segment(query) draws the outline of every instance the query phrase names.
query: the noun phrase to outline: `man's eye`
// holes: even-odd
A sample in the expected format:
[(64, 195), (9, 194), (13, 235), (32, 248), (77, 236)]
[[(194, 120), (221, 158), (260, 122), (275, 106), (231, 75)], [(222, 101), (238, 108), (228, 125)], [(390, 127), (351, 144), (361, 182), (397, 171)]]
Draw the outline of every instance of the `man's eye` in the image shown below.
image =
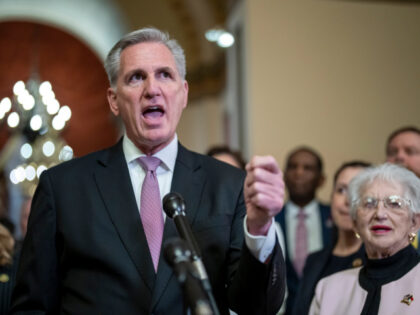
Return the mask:
[(406, 149), (406, 154), (411, 156), (412, 155), (416, 155), (420, 153), (420, 150), (417, 149), (412, 147), (410, 147)]
[(162, 71), (160, 74), (162, 78), (171, 78), (172, 76), (170, 72), (166, 71)]
[(394, 148), (392, 148), (388, 150), (387, 155), (389, 157), (394, 157), (398, 154), (398, 150)]
[(139, 81), (143, 79), (143, 75), (140, 73), (136, 73), (132, 75), (129, 80), (131, 82), (135, 82)]

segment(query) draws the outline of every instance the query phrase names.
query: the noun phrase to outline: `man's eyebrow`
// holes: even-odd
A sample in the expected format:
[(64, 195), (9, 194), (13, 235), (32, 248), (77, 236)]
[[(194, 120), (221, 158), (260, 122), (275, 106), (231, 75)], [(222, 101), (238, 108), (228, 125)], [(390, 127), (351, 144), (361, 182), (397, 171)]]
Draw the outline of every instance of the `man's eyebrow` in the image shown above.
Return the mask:
[(171, 68), (173, 67), (167, 66), (163, 66), (158, 68), (157, 67), (156, 72), (168, 71), (166, 72), (173, 72), (171, 73), (175, 72), (175, 69)]
[(143, 74), (146, 72), (143, 69), (139, 68), (135, 68), (127, 72), (127, 76), (130, 76), (134, 74), (135, 73), (139, 73)]

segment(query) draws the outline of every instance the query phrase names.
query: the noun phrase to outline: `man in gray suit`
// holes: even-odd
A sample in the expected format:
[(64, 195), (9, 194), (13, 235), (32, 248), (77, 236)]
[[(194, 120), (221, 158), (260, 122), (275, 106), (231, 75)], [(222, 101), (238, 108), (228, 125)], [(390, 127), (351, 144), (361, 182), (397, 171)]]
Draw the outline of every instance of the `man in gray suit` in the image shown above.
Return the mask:
[[(142, 215), (150, 211), (140, 193), (149, 177), (156, 182), (161, 198), (172, 190), (179, 193), (185, 198), (187, 217), (198, 243), (220, 313), (228, 315), (228, 307), (240, 314), (274, 314), (282, 304), (285, 284), (285, 271), (284, 262), (275, 234), (274, 217), (283, 207), (284, 186), (281, 172), (274, 158), (267, 156), (255, 156), (247, 166), (246, 173), (209, 157), (189, 151), (178, 142), (176, 128), (188, 98), (188, 84), (185, 78), (185, 59), (181, 46), (157, 29), (149, 28), (135, 31), (123, 37), (110, 51), (105, 64), (110, 83), (107, 95), (112, 114), (121, 117), (125, 127), (125, 135), (115, 146), (62, 164), (43, 173), (33, 201), (27, 234), (23, 246), (17, 281), (12, 303), (12, 314), (183, 314), (185, 310), (181, 289), (171, 269), (162, 257), (162, 249), (155, 254), (156, 242), (163, 248), (166, 240), (178, 235), (173, 220), (166, 218), (161, 206), (155, 214), (161, 219), (146, 221)], [(158, 161), (156, 170), (145, 169), (144, 159)], [(162, 232), (152, 231), (150, 236), (149, 227), (162, 220)]]

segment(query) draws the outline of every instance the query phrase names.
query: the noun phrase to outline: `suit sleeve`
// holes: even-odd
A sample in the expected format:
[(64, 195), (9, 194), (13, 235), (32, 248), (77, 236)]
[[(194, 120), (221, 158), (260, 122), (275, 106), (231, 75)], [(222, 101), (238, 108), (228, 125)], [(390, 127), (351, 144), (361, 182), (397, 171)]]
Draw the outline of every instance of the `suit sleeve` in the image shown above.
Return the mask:
[(10, 314), (54, 314), (58, 313), (58, 294), (59, 290), (58, 279), (59, 277), (57, 259), (56, 224), (56, 213), (54, 207), (54, 201), (52, 193), (52, 186), (48, 176), (48, 171), (45, 171), (42, 175), (32, 203), (31, 212), (29, 217), (27, 234), (24, 241), (19, 262), (16, 284), (12, 297)]
[[(231, 309), (239, 314), (271, 315), (277, 313), (283, 302), (285, 291), (285, 285), (286, 273), (285, 264), (280, 246), (276, 238), (276, 243), (272, 254), (268, 262), (262, 263), (254, 257), (245, 244), (245, 242), (242, 243), (242, 252), (228, 292)], [(237, 206), (242, 209), (238, 212), (245, 212), (245, 205), (243, 199), (243, 194), (241, 194), (241, 198)], [(239, 225), (242, 231), (234, 230), (237, 233), (243, 233), (243, 217), (239, 216), (240, 220)]]

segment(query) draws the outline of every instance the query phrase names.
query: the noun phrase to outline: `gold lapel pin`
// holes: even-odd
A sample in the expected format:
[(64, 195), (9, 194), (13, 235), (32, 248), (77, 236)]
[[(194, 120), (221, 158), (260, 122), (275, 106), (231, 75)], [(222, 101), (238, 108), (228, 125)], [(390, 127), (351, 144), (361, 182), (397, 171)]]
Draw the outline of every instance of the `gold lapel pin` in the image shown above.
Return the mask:
[(8, 275), (3, 273), (4, 274), (0, 274), (0, 281), (1, 283), (5, 283), (9, 281), (9, 277)]
[(401, 301), (401, 303), (406, 303), (404, 304), (410, 305), (411, 303), (411, 301), (412, 303), (414, 299), (412, 294), (409, 294), (405, 295)]
[(355, 258), (352, 262), (352, 266), (353, 268), (362, 266), (363, 262), (361, 258)]

